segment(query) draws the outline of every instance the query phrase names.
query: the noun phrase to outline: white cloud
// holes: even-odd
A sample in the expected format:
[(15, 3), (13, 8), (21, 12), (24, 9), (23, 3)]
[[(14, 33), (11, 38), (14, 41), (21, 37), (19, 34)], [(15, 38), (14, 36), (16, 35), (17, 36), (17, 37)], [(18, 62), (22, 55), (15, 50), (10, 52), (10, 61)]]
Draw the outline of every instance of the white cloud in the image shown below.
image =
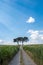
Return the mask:
[(38, 34), (39, 31), (37, 30), (28, 30), (27, 34), (28, 33), (33, 34)]
[(35, 30), (37, 31), (32, 30), (28, 30), (27, 34), (28, 33), (30, 33), (30, 38), (33, 39), (37, 39), (39, 34), (39, 31)]
[(29, 17), (29, 19), (25, 22), (30, 23), (31, 23), (35, 22), (35, 18), (31, 17)]
[(3, 41), (1, 40), (0, 40), (1, 43)]
[(0, 39), (0, 43), (4, 41)]
[(43, 36), (41, 38), (43, 41)]
[(43, 34), (42, 34), (40, 35), (39, 36), (43, 41)]
[(38, 35), (37, 37), (37, 33), (36, 35), (34, 34), (33, 34), (29, 37), (32, 39), (37, 39)]
[(28, 30), (27, 33), (31, 34), (29, 35), (30, 43), (43, 43), (43, 29), (42, 31), (40, 30), (41, 31), (37, 30)]

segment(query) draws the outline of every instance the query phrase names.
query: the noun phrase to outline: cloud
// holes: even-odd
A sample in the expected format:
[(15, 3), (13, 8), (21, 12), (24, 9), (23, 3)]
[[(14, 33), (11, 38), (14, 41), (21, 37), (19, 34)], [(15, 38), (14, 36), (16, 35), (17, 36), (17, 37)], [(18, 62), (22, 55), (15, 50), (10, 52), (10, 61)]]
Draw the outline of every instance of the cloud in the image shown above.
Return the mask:
[(29, 17), (29, 19), (25, 22), (30, 23), (34, 23), (35, 22), (35, 18), (31, 17)]
[(0, 39), (0, 43), (3, 43), (4, 41)]
[(40, 35), (39, 36), (43, 41), (43, 34), (42, 34)]
[(33, 39), (37, 39), (39, 34), (39, 31), (35, 30), (37, 31), (32, 30), (28, 30), (27, 34), (28, 33), (30, 33), (30, 38)]
[(41, 38), (43, 41), (43, 36)]
[(29, 36), (30, 41), (28, 42), (33, 43), (43, 43), (43, 30), (29, 30), (26, 32), (30, 35)]

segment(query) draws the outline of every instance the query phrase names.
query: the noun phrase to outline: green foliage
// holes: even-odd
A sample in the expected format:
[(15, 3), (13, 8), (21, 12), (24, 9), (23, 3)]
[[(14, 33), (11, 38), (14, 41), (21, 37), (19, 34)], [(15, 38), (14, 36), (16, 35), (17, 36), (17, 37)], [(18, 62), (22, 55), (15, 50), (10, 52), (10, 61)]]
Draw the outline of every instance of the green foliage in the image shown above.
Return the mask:
[(43, 65), (43, 45), (28, 45), (30, 46), (25, 46), (23, 47), (24, 49), (25, 50), (32, 53), (33, 58), (34, 60), (37, 64), (38, 65)]
[(4, 63), (7, 61), (7, 63), (12, 59), (14, 55), (18, 52), (19, 48), (18, 46), (0, 46), (0, 64), (4, 65), (8, 65)]

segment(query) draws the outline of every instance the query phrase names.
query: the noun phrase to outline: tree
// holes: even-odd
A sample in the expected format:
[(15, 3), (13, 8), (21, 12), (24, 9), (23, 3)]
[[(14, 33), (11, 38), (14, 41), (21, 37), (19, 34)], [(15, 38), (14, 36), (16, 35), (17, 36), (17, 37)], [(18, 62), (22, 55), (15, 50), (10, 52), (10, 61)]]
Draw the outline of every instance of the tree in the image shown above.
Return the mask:
[(13, 42), (17, 42), (19, 46), (19, 42), (23, 42), (23, 37), (19, 37), (14, 39), (13, 38)]
[(25, 42), (26, 42), (28, 41), (28, 37), (19, 37), (15, 39), (13, 39), (13, 41), (18, 43), (19, 46), (19, 42), (22, 42), (22, 46), (24, 41)]

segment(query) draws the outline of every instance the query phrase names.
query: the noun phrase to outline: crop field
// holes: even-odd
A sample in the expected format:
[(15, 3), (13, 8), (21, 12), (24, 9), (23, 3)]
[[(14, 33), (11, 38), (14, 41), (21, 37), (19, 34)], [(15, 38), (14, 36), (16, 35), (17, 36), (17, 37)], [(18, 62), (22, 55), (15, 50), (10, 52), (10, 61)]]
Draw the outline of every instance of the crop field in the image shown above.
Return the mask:
[(8, 62), (10, 62), (10, 60), (14, 57), (12, 56), (16, 55), (17, 51), (18, 53), (19, 47), (17, 46), (12, 46), (8, 45), (10, 46), (6, 45), (8, 46), (0, 46), (0, 65), (8, 65)]
[(38, 65), (43, 65), (43, 44), (41, 45), (34, 45), (24, 46), (23, 48), (28, 54), (36, 63)]

